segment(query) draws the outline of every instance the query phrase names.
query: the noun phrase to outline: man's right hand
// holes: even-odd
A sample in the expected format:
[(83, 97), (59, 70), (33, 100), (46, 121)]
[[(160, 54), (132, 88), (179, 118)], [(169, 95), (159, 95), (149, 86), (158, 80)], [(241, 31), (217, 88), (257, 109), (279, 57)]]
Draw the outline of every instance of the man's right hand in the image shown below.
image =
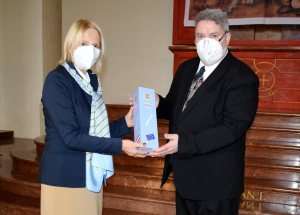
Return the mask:
[(158, 107), (160, 99), (159, 98), (158, 94), (156, 92), (155, 94), (155, 99), (156, 109)]

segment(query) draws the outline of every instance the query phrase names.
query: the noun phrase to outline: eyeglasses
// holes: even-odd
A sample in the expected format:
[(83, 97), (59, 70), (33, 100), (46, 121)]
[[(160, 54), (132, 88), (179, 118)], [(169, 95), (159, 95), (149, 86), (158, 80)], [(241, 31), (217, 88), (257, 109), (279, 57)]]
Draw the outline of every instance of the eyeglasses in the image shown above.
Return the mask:
[[(223, 41), (222, 40), (225, 36), (227, 32), (225, 32), (221, 38), (220, 37), (218, 40), (216, 35), (212, 35), (210, 38), (215, 40), (219, 42)], [(203, 35), (196, 35), (196, 37), (194, 41), (196, 43), (197, 43), (206, 37), (203, 37)]]

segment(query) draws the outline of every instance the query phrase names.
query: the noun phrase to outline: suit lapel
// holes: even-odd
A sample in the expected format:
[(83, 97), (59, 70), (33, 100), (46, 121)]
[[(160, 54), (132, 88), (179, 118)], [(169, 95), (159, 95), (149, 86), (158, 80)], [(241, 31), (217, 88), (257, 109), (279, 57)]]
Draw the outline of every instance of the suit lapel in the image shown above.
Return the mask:
[[(86, 71), (89, 73), (90, 81), (91, 86), (92, 86), (94, 91), (97, 91), (98, 85), (97, 77), (96, 74), (91, 74), (91, 70)], [(92, 96), (83, 91), (84, 94), (87, 101), (90, 106), (92, 102)], [(71, 69), (74, 69), (79, 76), (81, 77), (74, 65), (71, 61), (69, 61), (67, 62)], [(80, 89), (81, 87), (77, 84)]]
[(197, 71), (200, 61), (199, 57), (198, 60), (185, 69), (184, 74), (186, 76), (183, 76), (184, 80), (181, 83), (179, 87), (181, 87), (183, 88), (179, 90), (180, 94), (176, 96), (178, 96), (179, 102), (178, 102), (176, 107), (175, 108), (175, 113), (177, 113), (177, 115), (181, 115), (183, 106), (186, 100), (188, 92), (190, 88), (192, 82)]
[(194, 106), (198, 103), (207, 90), (211, 88), (216, 82), (218, 82), (221, 77), (226, 73), (228, 65), (230, 65), (231, 59), (232, 61), (232, 56), (229, 50), (226, 56), (216, 68), (210, 75), (201, 85), (197, 90), (194, 95), (189, 102), (185, 109), (180, 116), (178, 122), (191, 110), (192, 110)]

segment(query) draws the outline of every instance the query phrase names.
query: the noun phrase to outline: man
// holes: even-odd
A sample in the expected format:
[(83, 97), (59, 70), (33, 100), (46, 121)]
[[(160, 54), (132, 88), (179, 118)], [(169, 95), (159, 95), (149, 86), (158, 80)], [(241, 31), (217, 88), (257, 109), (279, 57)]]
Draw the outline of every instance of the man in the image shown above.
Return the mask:
[(157, 114), (158, 118), (169, 119), (169, 134), (165, 134), (165, 138), (169, 140), (167, 144), (157, 149), (153, 149), (151, 156), (166, 156), (162, 184), (163, 186), (172, 170), (176, 191), (176, 211), (178, 215), (238, 215), (240, 197), (244, 190), (245, 142), (246, 131), (250, 128), (255, 116), (258, 104), (258, 93), (259, 81), (253, 70), (233, 56), (227, 48), (231, 37), (226, 13), (218, 9), (207, 9), (196, 16), (195, 42), (199, 57), (184, 62), (177, 70), (169, 92), (165, 98), (156, 94)]

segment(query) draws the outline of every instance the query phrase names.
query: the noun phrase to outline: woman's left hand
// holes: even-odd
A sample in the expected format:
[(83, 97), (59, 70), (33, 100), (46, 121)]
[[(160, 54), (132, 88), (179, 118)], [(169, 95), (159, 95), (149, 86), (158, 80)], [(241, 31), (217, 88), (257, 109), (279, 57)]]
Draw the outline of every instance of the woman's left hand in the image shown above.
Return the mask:
[(133, 104), (130, 108), (129, 112), (126, 114), (125, 119), (128, 127), (132, 127), (134, 126), (133, 115), (134, 106)]

